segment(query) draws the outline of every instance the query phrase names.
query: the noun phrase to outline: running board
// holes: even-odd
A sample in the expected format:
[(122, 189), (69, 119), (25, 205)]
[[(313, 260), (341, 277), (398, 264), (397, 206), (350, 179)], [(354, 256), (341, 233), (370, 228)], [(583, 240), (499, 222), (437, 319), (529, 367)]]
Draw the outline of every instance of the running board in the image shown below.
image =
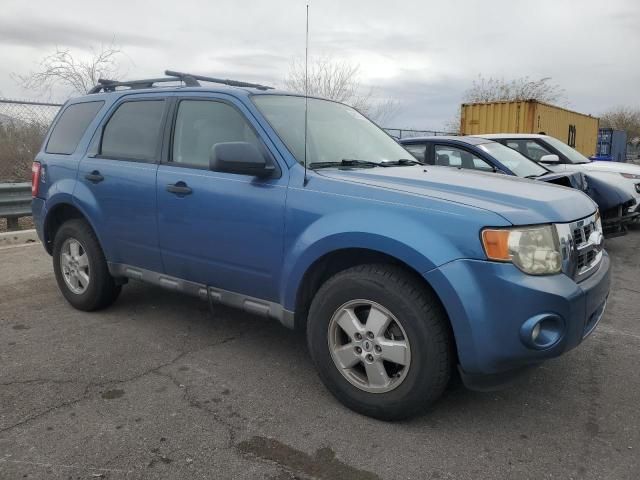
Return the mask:
[(256, 298), (210, 286), (189, 281), (164, 274), (124, 264), (108, 262), (109, 273), (114, 277), (124, 277), (149, 283), (168, 289), (195, 296), (215, 304), (220, 304), (240, 309), (252, 314), (275, 319), (288, 328), (294, 329), (294, 313), (287, 310), (280, 304)]

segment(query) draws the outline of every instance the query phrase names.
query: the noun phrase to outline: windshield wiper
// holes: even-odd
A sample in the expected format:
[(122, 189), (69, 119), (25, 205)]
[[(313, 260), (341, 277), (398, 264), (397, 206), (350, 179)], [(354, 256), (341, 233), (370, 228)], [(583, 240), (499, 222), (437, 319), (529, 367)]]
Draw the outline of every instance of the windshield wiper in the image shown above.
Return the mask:
[(382, 162), (381, 166), (405, 166), (420, 165), (424, 165), (426, 164), (415, 159), (403, 159), (405, 158), (394, 161), (388, 161)]
[(335, 167), (376, 167), (381, 166), (379, 163), (370, 161), (350, 159), (344, 159), (338, 162), (314, 162), (308, 165), (310, 169), (328, 168)]

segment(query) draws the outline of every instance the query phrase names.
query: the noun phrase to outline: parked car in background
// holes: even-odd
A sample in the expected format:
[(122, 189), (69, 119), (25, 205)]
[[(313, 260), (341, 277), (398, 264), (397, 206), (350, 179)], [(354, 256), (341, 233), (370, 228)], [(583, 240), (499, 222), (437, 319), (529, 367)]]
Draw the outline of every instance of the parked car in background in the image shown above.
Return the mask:
[(475, 170), (494, 173), (499, 173), (543, 181), (559, 185), (578, 189), (589, 195), (598, 205), (602, 216), (605, 236), (610, 237), (625, 235), (626, 226), (639, 214), (626, 212), (635, 201), (631, 195), (613, 185), (591, 175), (586, 176), (580, 172), (554, 172), (544, 166), (533, 161), (514, 150), (500, 143), (480, 137), (468, 136), (433, 136), (402, 139), (400, 143), (419, 160), (428, 164), (455, 167), (465, 170)]
[(166, 71), (167, 78), (127, 82), (101, 81), (90, 94), (68, 101), (57, 116), (33, 165), (33, 214), (37, 232), (52, 260), (56, 279), (64, 298), (77, 309), (91, 312), (111, 305), (129, 279), (144, 281), (279, 320), (284, 326), (305, 328), (310, 354), (324, 383), (337, 398), (355, 411), (382, 419), (399, 419), (422, 411), (442, 395), (456, 367), (468, 387), (483, 389), (503, 383), (527, 367), (560, 355), (580, 344), (596, 327), (605, 310), (610, 284), (610, 259), (603, 247), (601, 223), (595, 202), (579, 191), (507, 176), (424, 167), (387, 134), (351, 107), (332, 101), (281, 92), (259, 85)]
[(620, 162), (598, 161), (592, 161), (563, 142), (547, 135), (535, 134), (485, 134), (478, 136), (496, 141), (516, 150), (520, 153), (554, 171), (560, 172), (567, 171), (579, 171), (597, 174), (606, 174), (598, 178), (608, 181), (621, 188), (636, 199), (636, 204), (624, 213), (640, 213), (640, 165)]

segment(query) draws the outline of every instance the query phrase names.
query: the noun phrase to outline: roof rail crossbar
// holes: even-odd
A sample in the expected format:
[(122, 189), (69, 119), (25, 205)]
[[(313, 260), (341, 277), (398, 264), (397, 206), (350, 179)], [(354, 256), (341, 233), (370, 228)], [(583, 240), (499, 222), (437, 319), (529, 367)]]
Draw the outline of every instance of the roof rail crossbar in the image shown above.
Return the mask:
[(102, 92), (112, 92), (116, 90), (116, 87), (129, 87), (132, 89), (151, 88), (156, 83), (183, 81), (186, 86), (201, 86), (195, 79), (186, 77), (182, 78), (174, 76), (170, 77), (166, 77), (150, 79), (146, 79), (127, 81), (121, 81), (106, 79), (98, 79), (98, 85), (94, 86), (88, 93), (92, 94)]
[(179, 81), (183, 82), (185, 86), (194, 87), (200, 86), (199, 80), (214, 83), (222, 84), (230, 86), (254, 88), (262, 90), (272, 89), (274, 87), (228, 79), (222, 79), (167, 70), (164, 72), (167, 77), (126, 81), (120, 81), (109, 79), (99, 79), (98, 84), (91, 89), (88, 93), (112, 92), (116, 91), (117, 87), (128, 87), (132, 89), (152, 88), (154, 84), (158, 83), (173, 82)]
[(164, 75), (176, 77), (183, 79), (190, 78), (196, 80), (204, 81), (214, 83), (222, 84), (230, 86), (241, 87), (254, 88), (258, 89), (263, 90), (273, 89), (273, 87), (252, 83), (228, 79), (223, 79), (192, 74), (173, 71), (171, 70), (166, 70)]

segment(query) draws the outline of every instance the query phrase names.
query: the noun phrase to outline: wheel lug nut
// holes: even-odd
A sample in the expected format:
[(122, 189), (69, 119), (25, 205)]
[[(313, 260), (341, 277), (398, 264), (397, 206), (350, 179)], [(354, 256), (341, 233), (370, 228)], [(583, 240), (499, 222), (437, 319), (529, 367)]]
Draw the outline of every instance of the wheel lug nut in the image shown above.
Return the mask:
[(366, 333), (366, 336), (370, 339), (374, 339), (374, 335), (373, 333), (369, 331), (369, 332)]
[(355, 337), (356, 340), (360, 340), (362, 339), (362, 335), (359, 333), (355, 333), (354, 337)]
[(366, 360), (370, 362), (373, 362), (374, 359), (372, 355), (370, 354), (369, 354), (366, 356)]
[(380, 353), (382, 350), (382, 348), (378, 345), (377, 344), (374, 348), (377, 353)]
[(362, 348), (358, 346), (357, 347), (356, 345), (355, 350), (357, 354), (361, 354), (362, 352)]

